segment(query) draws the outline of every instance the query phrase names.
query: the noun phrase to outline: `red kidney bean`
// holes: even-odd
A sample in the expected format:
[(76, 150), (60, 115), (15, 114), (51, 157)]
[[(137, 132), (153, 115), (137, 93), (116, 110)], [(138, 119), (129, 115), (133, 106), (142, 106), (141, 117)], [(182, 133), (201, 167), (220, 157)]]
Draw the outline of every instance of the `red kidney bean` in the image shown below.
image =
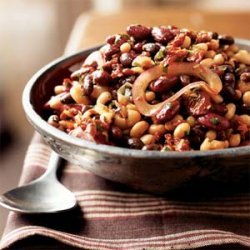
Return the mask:
[(122, 70), (122, 71), (125, 77), (126, 76), (131, 76), (135, 74), (135, 71), (129, 68), (126, 68)]
[(203, 115), (209, 112), (209, 111), (212, 105), (211, 100), (211, 99), (208, 93), (204, 91), (199, 91), (199, 92), (191, 94), (192, 95), (183, 95), (182, 99), (183, 99), (184, 104), (185, 108), (190, 115), (198, 116), (199, 115)]
[(204, 140), (205, 136), (205, 133), (203, 129), (200, 125), (195, 125), (195, 126), (191, 128), (189, 137), (190, 143), (193, 149), (199, 149), (201, 144)]
[(211, 112), (213, 112), (220, 115), (224, 116), (227, 112), (228, 110), (225, 104), (213, 104), (213, 106), (211, 108)]
[(112, 126), (111, 129), (111, 134), (114, 139), (118, 139), (122, 138), (123, 132), (122, 134), (122, 130), (118, 127), (116, 126)]
[(122, 53), (120, 57), (120, 61), (123, 66), (126, 67), (130, 67), (134, 58), (131, 53)]
[(141, 53), (142, 51), (142, 49), (144, 44), (145, 43), (139, 42), (134, 45), (134, 49), (137, 53)]
[(104, 54), (105, 56), (106, 61), (107, 60), (110, 60), (112, 56), (113, 55), (119, 52), (120, 51), (120, 47), (116, 44), (110, 45), (111, 44), (107, 44), (109, 45), (106, 50)]
[(222, 93), (223, 97), (224, 97), (230, 101), (235, 101), (239, 98), (238, 97), (234, 88), (235, 87), (230, 86), (232, 85), (226, 84), (223, 86)]
[(112, 43), (113, 45), (116, 39), (116, 36), (115, 35), (111, 35), (107, 37), (105, 41), (107, 42), (105, 43), (108, 43), (112, 45)]
[(128, 143), (129, 148), (134, 149), (142, 149), (142, 148), (144, 145), (142, 141), (138, 138), (129, 138), (127, 143)]
[(160, 26), (162, 27), (155, 27), (153, 28), (151, 33), (153, 37), (156, 42), (159, 42), (165, 45), (175, 37), (173, 36), (175, 36), (171, 30), (171, 29), (168, 28), (164, 26)]
[(93, 90), (93, 80), (91, 75), (87, 75), (84, 79), (83, 82), (82, 87), (84, 91), (85, 95), (89, 96), (89, 94), (90, 96)]
[(223, 141), (227, 139), (226, 132), (223, 130), (219, 131), (217, 131), (216, 136), (217, 141), (218, 140), (222, 140)]
[(209, 129), (212, 129), (218, 131), (224, 130), (229, 128), (230, 126), (230, 122), (225, 118), (217, 114), (213, 113), (209, 113), (207, 114), (206, 114), (197, 118), (197, 121), (202, 125)]
[(247, 141), (243, 141), (242, 144), (241, 142), (239, 146), (250, 146), (250, 140), (245, 140)]
[(166, 103), (162, 109), (156, 114), (156, 121), (159, 123), (166, 122), (170, 120), (176, 115), (180, 108), (180, 104), (178, 100), (177, 100), (170, 103)]
[(233, 73), (234, 71), (234, 67), (230, 64), (225, 64), (220, 66), (225, 67), (225, 71), (229, 73)]
[(152, 55), (156, 54), (159, 50), (160, 49), (160, 45), (156, 43), (147, 43), (143, 45), (142, 48), (143, 50), (148, 52)]
[(245, 82), (250, 82), (250, 72), (245, 72), (240, 75), (240, 79)]
[(150, 29), (146, 27), (141, 25), (135, 24), (136, 25), (131, 25), (127, 27), (127, 33), (131, 36), (135, 38), (135, 40), (142, 40), (147, 39), (150, 35), (151, 31)]
[(239, 112), (241, 114), (245, 114), (250, 115), (250, 106), (249, 106), (245, 104), (243, 104), (235, 106), (237, 107), (237, 112)]
[(92, 73), (93, 81), (95, 84), (103, 86), (107, 86), (112, 80), (111, 76), (110, 75), (107, 71), (99, 70), (97, 70)]
[(159, 93), (163, 93), (168, 91), (178, 83), (178, 77), (176, 76), (162, 76), (157, 79), (157, 80), (152, 82), (150, 85), (150, 89), (155, 92)]
[(224, 80), (224, 83), (227, 84), (228, 84), (234, 88), (235, 86), (235, 77), (233, 73), (225, 73), (224, 78), (223, 76)]
[(217, 39), (218, 37), (218, 33), (216, 32), (211, 32), (210, 35), (212, 39)]
[(219, 35), (218, 38), (220, 45), (230, 45), (234, 43), (234, 38), (232, 36), (224, 35)]

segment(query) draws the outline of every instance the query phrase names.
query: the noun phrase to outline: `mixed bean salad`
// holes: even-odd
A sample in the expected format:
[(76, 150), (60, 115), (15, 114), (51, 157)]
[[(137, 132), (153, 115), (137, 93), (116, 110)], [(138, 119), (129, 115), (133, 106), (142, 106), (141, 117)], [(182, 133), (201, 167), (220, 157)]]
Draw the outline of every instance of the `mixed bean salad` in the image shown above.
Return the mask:
[(174, 26), (163, 26), (147, 27), (136, 23), (127, 27), (126, 32), (109, 36), (102, 47), (88, 56), (81, 67), (54, 87), (54, 96), (43, 106), (50, 114), (47, 123), (73, 136), (97, 143), (142, 150), (175, 151), (204, 150), (211, 150), (250, 145), (250, 53), (236, 45), (233, 37), (226, 35), (221, 35), (215, 32), (200, 31), (196, 32), (188, 29), (180, 29)]

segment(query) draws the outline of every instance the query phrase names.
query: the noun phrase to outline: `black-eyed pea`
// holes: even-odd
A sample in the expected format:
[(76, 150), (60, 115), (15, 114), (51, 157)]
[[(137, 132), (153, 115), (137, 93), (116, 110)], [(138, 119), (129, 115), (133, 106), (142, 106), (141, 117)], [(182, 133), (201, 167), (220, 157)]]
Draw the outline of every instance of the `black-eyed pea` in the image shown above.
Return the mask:
[(209, 51), (210, 50), (217, 50), (219, 47), (219, 41), (215, 39), (212, 39), (208, 44)]
[(245, 114), (244, 115), (240, 115), (239, 117), (241, 121), (247, 125), (249, 128), (250, 126), (250, 116)]
[(60, 109), (63, 105), (59, 96), (55, 96), (51, 98), (48, 103), (49, 103), (50, 108), (53, 109)]
[(238, 84), (238, 87), (242, 94), (243, 94), (248, 91), (250, 91), (250, 82), (245, 82), (240, 80)]
[(97, 99), (96, 102), (97, 104), (101, 103), (99, 104), (105, 104), (111, 100), (112, 100), (112, 95), (109, 91), (105, 91), (101, 93)]
[(227, 50), (226, 55), (230, 58), (234, 56), (234, 52), (232, 51), (228, 51)]
[(153, 91), (146, 91), (145, 96), (145, 98), (147, 102), (151, 102), (151, 101), (155, 100), (156, 95), (155, 94)]
[(138, 56), (133, 60), (132, 65), (134, 67), (138, 67), (138, 66), (144, 69), (147, 69), (153, 66), (154, 66), (155, 63), (154, 62), (151, 58), (147, 56), (140, 55)]
[(106, 113), (107, 112), (111, 112), (111, 111), (106, 105), (99, 103), (98, 103), (94, 106), (94, 110), (97, 111), (95, 112), (101, 115), (102, 114)]
[(189, 49), (188, 48), (190, 47), (191, 43), (191, 38), (190, 37), (186, 35), (183, 42), (182, 47), (183, 48)]
[(239, 51), (239, 47), (235, 44), (231, 44), (233, 45), (230, 45), (228, 49), (233, 52), (235, 53)]
[(140, 113), (138, 111), (130, 109), (128, 109), (127, 111), (126, 109), (127, 117), (120, 115), (122, 114), (116, 113), (114, 116), (114, 124), (119, 127), (119, 128), (124, 129), (130, 128), (138, 122), (140, 121), (141, 117)]
[(56, 115), (51, 115), (48, 119), (48, 123), (53, 126), (55, 127), (59, 127), (59, 117)]
[(86, 111), (82, 116), (83, 119), (88, 119), (92, 117), (93, 117), (93, 116), (98, 114), (95, 109), (90, 109)]
[(229, 138), (229, 143), (230, 147), (235, 147), (239, 146), (241, 141), (241, 137), (240, 134), (231, 134)]
[(88, 105), (89, 103), (89, 99), (88, 97), (83, 95), (83, 92), (80, 84), (75, 84), (71, 87), (70, 92), (70, 94), (72, 98), (73, 98), (76, 103), (81, 104)]
[(190, 125), (186, 122), (182, 122), (184, 123), (181, 123), (178, 125), (177, 126), (174, 130), (173, 135), (175, 138), (179, 138), (180, 139), (186, 136), (190, 133)]
[(57, 95), (64, 92), (66, 89), (67, 88), (63, 85), (58, 85), (54, 87), (54, 91), (56, 95)]
[(191, 128), (192, 127), (196, 124), (196, 119), (192, 116), (188, 116), (186, 120), (187, 124), (188, 122)]
[(154, 143), (155, 142), (155, 138), (154, 135), (150, 134), (146, 134), (144, 135), (140, 138), (141, 140), (144, 144), (145, 145), (149, 145)]
[(200, 50), (202, 50), (207, 51), (208, 49), (208, 45), (205, 43), (197, 43), (199, 44), (195, 44), (194, 47)]
[(127, 126), (130, 127), (131, 127), (136, 123), (141, 120), (141, 116), (139, 112), (135, 110), (130, 109), (132, 110), (127, 110), (128, 115), (127, 120)]
[(114, 117), (114, 112), (106, 112), (100, 115), (100, 120), (105, 123), (111, 124), (112, 121)]
[(126, 53), (130, 51), (131, 49), (131, 45), (127, 42), (123, 43), (120, 47), (120, 51), (123, 53)]
[(140, 121), (136, 123), (135, 122), (135, 126), (134, 124), (130, 131), (130, 136), (133, 137), (138, 138), (142, 137), (142, 136), (147, 130), (149, 126), (149, 124), (145, 121)]
[(149, 126), (148, 132), (153, 135), (159, 134), (157, 135), (163, 135), (166, 131), (165, 126), (162, 124), (153, 124)]
[(205, 55), (206, 58), (210, 58), (213, 59), (216, 54), (217, 53), (213, 50), (208, 50)]
[(183, 117), (180, 115), (175, 115), (174, 118), (167, 122), (166, 122), (164, 126), (165, 126), (166, 131), (173, 131), (175, 128), (177, 123), (178, 123), (182, 121), (183, 121)]
[(244, 104), (247, 104), (245, 105), (250, 106), (250, 91), (246, 91), (243, 95), (242, 99), (243, 99)]
[(201, 152), (202, 151), (207, 150), (212, 150), (228, 148), (229, 147), (229, 143), (226, 139), (226, 141), (212, 140), (208, 139), (210, 138), (205, 138), (205, 139), (202, 143), (200, 147)]
[(97, 99), (100, 95), (101, 93), (109, 90), (109, 88), (105, 86), (95, 85), (94, 84), (93, 90), (91, 94), (91, 97), (95, 99)]
[(226, 119), (231, 120), (235, 115), (236, 109), (236, 105), (234, 103), (230, 103), (226, 105), (227, 111), (226, 115), (225, 113), (225, 118), (228, 118)]
[(127, 128), (127, 123), (125, 118), (123, 117), (118, 113), (114, 115), (114, 124), (119, 128), (123, 130)]
[(216, 132), (217, 131), (211, 130), (210, 130), (206, 132), (205, 137), (209, 139), (210, 140), (215, 140), (217, 135)]
[(214, 60), (211, 58), (206, 58), (204, 59), (199, 63), (204, 66), (209, 67), (214, 64)]
[(127, 105), (129, 102), (129, 98), (123, 95), (118, 93), (117, 96), (118, 103), (123, 105)]
[(222, 54), (216, 54), (213, 59), (215, 64), (218, 65), (222, 65), (223, 64), (225, 60)]
[(250, 53), (246, 50), (240, 50), (235, 54), (234, 58), (236, 61), (244, 64), (250, 65)]

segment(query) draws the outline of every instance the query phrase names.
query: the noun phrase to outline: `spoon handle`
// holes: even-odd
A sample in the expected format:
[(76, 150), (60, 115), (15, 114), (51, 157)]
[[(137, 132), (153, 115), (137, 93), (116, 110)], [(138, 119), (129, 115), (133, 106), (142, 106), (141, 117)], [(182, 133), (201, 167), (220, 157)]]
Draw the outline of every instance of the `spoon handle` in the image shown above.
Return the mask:
[(56, 152), (52, 151), (51, 155), (49, 160), (47, 169), (43, 176), (43, 177), (47, 176), (48, 177), (56, 177), (57, 170), (60, 165), (61, 165), (62, 161), (62, 159)]

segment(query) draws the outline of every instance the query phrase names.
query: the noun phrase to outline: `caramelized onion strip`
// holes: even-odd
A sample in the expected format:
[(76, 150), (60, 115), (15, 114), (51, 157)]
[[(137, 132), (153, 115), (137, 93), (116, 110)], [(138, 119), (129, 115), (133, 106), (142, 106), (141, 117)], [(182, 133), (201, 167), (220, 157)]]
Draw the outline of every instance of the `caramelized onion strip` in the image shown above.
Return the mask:
[[(206, 67), (202, 65), (193, 63), (175, 63), (164, 68), (162, 64), (157, 65), (145, 71), (138, 77), (133, 85), (132, 92), (133, 100), (137, 108), (140, 113), (146, 116), (152, 116), (159, 112), (167, 102), (168, 103), (172, 102), (177, 99), (183, 94), (188, 91), (194, 88), (202, 88), (206, 91), (211, 95), (216, 95), (220, 92), (222, 88), (222, 84), (219, 76)], [(153, 105), (148, 103), (145, 98), (145, 92), (150, 82), (158, 78), (162, 75), (167, 75), (179, 75), (183, 74), (192, 75), (198, 77), (203, 81), (196, 82), (189, 84), (181, 89), (172, 96), (162, 102)]]

